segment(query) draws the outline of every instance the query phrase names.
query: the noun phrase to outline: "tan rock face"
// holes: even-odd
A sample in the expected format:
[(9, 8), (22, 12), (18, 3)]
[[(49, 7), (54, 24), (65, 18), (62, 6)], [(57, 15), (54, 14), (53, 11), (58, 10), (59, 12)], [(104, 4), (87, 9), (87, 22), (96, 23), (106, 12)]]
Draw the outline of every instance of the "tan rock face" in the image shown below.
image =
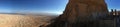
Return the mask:
[[(96, 27), (98, 27), (93, 25), (97, 25), (92, 22), (98, 19), (97, 18), (97, 17), (104, 16), (108, 14), (107, 6), (104, 0), (69, 0), (69, 2), (66, 7), (65, 10), (62, 15), (59, 16), (58, 19), (54, 20), (56, 21), (49, 26), (52, 27), (94, 27), (92, 26)], [(88, 24), (90, 25), (85, 25)]]
[(108, 13), (107, 6), (104, 0), (69, 0), (69, 3), (68, 3), (64, 12), (60, 17), (60, 19), (66, 21), (70, 23), (75, 23), (77, 21), (85, 21), (93, 19), (89, 17), (93, 17), (102, 16)]

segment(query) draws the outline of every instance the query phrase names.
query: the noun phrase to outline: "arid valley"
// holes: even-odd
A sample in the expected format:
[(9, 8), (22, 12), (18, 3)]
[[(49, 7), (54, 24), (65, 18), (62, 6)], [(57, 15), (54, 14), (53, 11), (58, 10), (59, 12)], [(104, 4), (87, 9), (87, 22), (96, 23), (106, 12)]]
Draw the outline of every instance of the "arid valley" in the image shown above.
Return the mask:
[(26, 15), (14, 14), (0, 14), (0, 27), (38, 27), (42, 25), (42, 26), (46, 26), (46, 25), (50, 24), (51, 20), (53, 17), (45, 16), (33, 15)]

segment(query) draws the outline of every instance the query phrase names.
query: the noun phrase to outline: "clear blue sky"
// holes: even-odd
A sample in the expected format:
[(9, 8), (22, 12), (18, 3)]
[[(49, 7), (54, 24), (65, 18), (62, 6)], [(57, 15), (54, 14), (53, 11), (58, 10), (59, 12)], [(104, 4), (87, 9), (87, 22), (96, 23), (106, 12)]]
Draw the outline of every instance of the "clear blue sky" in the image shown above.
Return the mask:
[[(10, 13), (19, 12), (37, 12), (40, 13), (38, 12), (50, 13), (61, 14), (63, 12), (68, 1), (69, 0), (0, 0), (0, 12)], [(116, 9), (120, 10), (120, 0), (106, 0), (108, 7), (108, 9)]]

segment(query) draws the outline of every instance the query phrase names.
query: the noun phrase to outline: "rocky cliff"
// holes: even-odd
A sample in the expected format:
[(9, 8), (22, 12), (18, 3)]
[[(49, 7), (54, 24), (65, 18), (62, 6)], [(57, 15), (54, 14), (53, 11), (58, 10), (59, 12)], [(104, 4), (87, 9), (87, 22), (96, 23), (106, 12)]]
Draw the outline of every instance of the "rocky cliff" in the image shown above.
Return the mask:
[(69, 0), (69, 3), (68, 3), (64, 12), (61, 16), (60, 15), (61, 20), (67, 21), (71, 23), (75, 23), (77, 20), (82, 21), (86, 21), (91, 19), (93, 19), (89, 17), (94, 17), (103, 16), (107, 14), (108, 14), (107, 6), (104, 0)]
[[(65, 10), (62, 15), (59, 16), (55, 22), (56, 26), (57, 25), (61, 25), (59, 26), (56, 27), (60, 27), (62, 25), (65, 25), (61, 27), (67, 27), (71, 26), (72, 27), (74, 25), (77, 25), (78, 23), (79, 22), (86, 22), (93, 21), (97, 19), (97, 17), (104, 16), (108, 14), (107, 6), (104, 0), (69, 0), (68, 4), (66, 6)], [(57, 23), (58, 23), (59, 24), (57, 24)], [(83, 25), (84, 25), (84, 24), (83, 23)], [(74, 27), (75, 27), (76, 26), (74, 26)], [(76, 23), (77, 23), (77, 24), (76, 24)]]

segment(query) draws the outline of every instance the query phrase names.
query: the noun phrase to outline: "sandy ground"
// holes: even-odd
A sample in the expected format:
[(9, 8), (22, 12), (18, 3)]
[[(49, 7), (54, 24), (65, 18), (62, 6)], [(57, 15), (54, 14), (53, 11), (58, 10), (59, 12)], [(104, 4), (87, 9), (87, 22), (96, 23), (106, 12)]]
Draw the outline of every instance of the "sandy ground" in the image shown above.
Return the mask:
[(30, 15), (19, 15), (7, 14), (0, 14), (0, 27), (39, 27), (41, 25), (46, 25), (50, 24), (51, 17), (44, 16), (40, 16)]

